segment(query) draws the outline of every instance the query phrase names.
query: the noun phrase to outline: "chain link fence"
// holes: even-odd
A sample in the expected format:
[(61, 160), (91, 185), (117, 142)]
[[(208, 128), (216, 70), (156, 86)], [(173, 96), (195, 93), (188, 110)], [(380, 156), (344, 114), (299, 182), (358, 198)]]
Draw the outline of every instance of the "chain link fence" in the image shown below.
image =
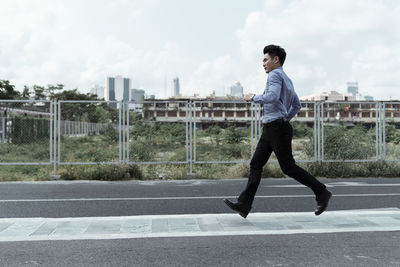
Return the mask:
[(255, 144), (254, 139), (256, 129), (254, 115), (256, 111), (255, 105), (241, 101), (197, 101), (192, 103), (193, 117), (192, 121), (194, 130), (193, 147), (193, 159), (194, 163), (201, 164), (208, 163), (212, 164), (225, 163), (244, 163), (248, 161), (254, 149)]
[[(54, 165), (54, 175), (58, 165), (129, 164), (181, 164), (190, 165), (190, 174), (196, 164), (248, 163), (254, 151), (262, 131), (262, 106), (242, 101), (146, 101), (138, 107), (137, 103), (113, 101), (36, 101), (0, 100), (0, 165)], [(318, 102), (303, 102), (301, 110), (291, 122), (294, 130), (294, 136), (292, 146), (295, 159), (300, 162), (343, 162), (400, 161), (400, 102), (346, 102)], [(276, 161), (275, 157), (271, 155), (271, 161)]]
[(189, 146), (189, 126), (190, 104), (186, 101), (147, 101), (142, 112), (129, 109), (135, 103), (126, 103), (125, 107), (128, 111), (128, 120), (126, 123), (129, 129), (127, 140), (127, 162), (131, 164), (181, 164), (188, 163), (190, 155)]
[(60, 165), (76, 165), (99, 164), (117, 164), (122, 160), (121, 127), (122, 104), (115, 101), (59, 101), (57, 104), (57, 164)]
[(54, 124), (54, 104), (50, 101), (6, 100), (0, 100), (0, 165), (50, 165), (53, 160), (53, 136), (54, 132), (52, 128)]
[(377, 115), (381, 114), (380, 103), (368, 102), (333, 102), (331, 103), (320, 103), (321, 107), (321, 121), (322, 125), (321, 132), (321, 160), (325, 162), (350, 162), (354, 161), (361, 162), (376, 161), (380, 159), (379, 142), (379, 137), (382, 130), (382, 125)]

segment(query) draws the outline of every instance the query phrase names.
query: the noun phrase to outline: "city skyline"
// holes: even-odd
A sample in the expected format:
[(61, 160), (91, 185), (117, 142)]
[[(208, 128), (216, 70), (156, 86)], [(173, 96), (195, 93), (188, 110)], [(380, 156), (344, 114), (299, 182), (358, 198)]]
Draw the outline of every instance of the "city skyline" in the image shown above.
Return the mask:
[(180, 80), (180, 94), (185, 95), (209, 95), (214, 91), (220, 95), (226, 94), (233, 82), (239, 80), (244, 88), (244, 93), (263, 93), (266, 77), (261, 64), (263, 46), (272, 43), (283, 46), (288, 54), (284, 69), (292, 79), (299, 97), (324, 91), (335, 90), (345, 92), (347, 81), (357, 81), (364, 95), (370, 95), (377, 99), (399, 99), (400, 71), (397, 67), (400, 63), (400, 57), (396, 49), (400, 44), (400, 34), (393, 25), (399, 25), (400, 2), (387, 0), (375, 0), (337, 1), (325, 3), (315, 0), (305, 1), (257, 0), (246, 3), (236, 0), (190, 2), (175, 0), (128, 1), (124, 0), (110, 2), (103, 0), (73, 1), (57, 1), (42, 0), (34, 1), (19, 0), (15, 1), (3, 1), (0, 17), (0, 79), (8, 80), (21, 91), (24, 85), (64, 84), (66, 89), (78, 88), (81, 92), (89, 92), (94, 85), (103, 83), (105, 77), (119, 75), (132, 78), (133, 88), (145, 88), (147, 93), (159, 98), (166, 97), (170, 91), (164, 84), (178, 76)]

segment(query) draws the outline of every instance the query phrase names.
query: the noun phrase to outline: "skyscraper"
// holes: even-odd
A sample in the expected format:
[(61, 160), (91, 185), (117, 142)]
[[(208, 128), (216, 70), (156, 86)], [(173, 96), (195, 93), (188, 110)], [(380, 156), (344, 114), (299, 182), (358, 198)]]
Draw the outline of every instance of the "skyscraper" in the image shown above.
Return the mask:
[(104, 97), (105, 87), (98, 85), (93, 85), (95, 86), (91, 88), (90, 93), (93, 94), (97, 95), (98, 100), (99, 99), (103, 99)]
[(180, 93), (180, 87), (179, 78), (177, 77), (173, 79), (173, 96), (175, 97), (179, 95)]
[(239, 83), (241, 82), (237, 81), (233, 84), (235, 85), (230, 86), (230, 95), (232, 96), (236, 96), (240, 97), (243, 96), (243, 86)]
[(347, 82), (347, 92), (352, 94), (353, 95), (353, 99), (357, 99), (358, 91), (358, 82)]
[(137, 102), (135, 103), (141, 102), (144, 98), (145, 91), (140, 89), (131, 89), (131, 94), (130, 101)]
[[(112, 77), (107, 77), (106, 79), (105, 100), (108, 101), (129, 101), (129, 96), (131, 85), (131, 79), (129, 78), (125, 78), (119, 75), (120, 76)], [(112, 105), (115, 106), (117, 105)]]

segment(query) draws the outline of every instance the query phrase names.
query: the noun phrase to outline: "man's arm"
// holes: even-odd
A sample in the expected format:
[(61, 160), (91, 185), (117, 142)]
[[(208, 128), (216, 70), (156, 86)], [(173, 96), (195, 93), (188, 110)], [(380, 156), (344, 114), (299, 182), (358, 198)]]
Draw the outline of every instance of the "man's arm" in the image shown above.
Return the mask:
[(255, 94), (249, 93), (250, 94), (245, 94), (243, 97), (244, 100), (247, 101), (253, 101), (253, 96), (254, 98)]
[(293, 100), (290, 107), (288, 111), (287, 118), (285, 118), (289, 121), (298, 113), (301, 108), (301, 104), (299, 99), (296, 93), (295, 94)]
[(278, 72), (271, 71), (269, 75), (267, 82), (267, 86), (268, 90), (265, 91), (263, 95), (256, 95), (252, 98), (255, 103), (264, 104), (271, 103), (279, 100), (281, 92), (282, 86), (282, 79)]

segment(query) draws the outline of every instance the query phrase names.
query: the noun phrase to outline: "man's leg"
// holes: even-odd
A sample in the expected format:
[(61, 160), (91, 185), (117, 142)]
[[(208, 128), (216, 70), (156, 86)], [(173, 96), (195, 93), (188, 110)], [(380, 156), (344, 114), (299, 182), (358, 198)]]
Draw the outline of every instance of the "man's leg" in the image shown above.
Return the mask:
[(225, 204), (233, 210), (238, 213), (243, 217), (246, 218), (251, 209), (252, 204), (258, 187), (260, 182), (261, 177), (262, 169), (268, 160), (272, 152), (272, 149), (269, 145), (266, 137), (265, 128), (261, 137), (259, 141), (255, 152), (252, 158), (250, 165), (250, 173), (247, 185), (244, 191), (240, 195), (237, 203), (233, 203), (227, 199), (224, 199)]
[(247, 185), (244, 191), (240, 195), (237, 202), (247, 205), (251, 207), (257, 190), (260, 182), (263, 167), (267, 162), (272, 152), (272, 148), (269, 144), (266, 134), (265, 128), (261, 137), (258, 143), (250, 163), (250, 172)]
[(316, 196), (317, 206), (315, 210), (315, 215), (319, 215), (323, 213), (326, 209), (329, 201), (332, 195), (332, 193), (327, 190), (325, 185), (320, 182), (313, 176), (303, 169), (295, 164), (295, 160), (293, 158), (291, 146), (292, 136), (293, 131), (291, 125), (287, 122), (282, 124), (277, 127), (271, 127), (271, 131), (270, 133), (271, 139), (271, 143), (274, 151), (277, 157), (282, 170), (285, 174), (293, 178), (304, 185), (312, 189)]
[(291, 146), (293, 129), (289, 123), (286, 122), (276, 126), (270, 128), (271, 142), (273, 150), (276, 155), (281, 168), (284, 173), (304, 185), (310, 188), (315, 194), (317, 196), (326, 189), (326, 186), (320, 182), (313, 176), (302, 168), (295, 164), (295, 161), (292, 154), (292, 148)]

